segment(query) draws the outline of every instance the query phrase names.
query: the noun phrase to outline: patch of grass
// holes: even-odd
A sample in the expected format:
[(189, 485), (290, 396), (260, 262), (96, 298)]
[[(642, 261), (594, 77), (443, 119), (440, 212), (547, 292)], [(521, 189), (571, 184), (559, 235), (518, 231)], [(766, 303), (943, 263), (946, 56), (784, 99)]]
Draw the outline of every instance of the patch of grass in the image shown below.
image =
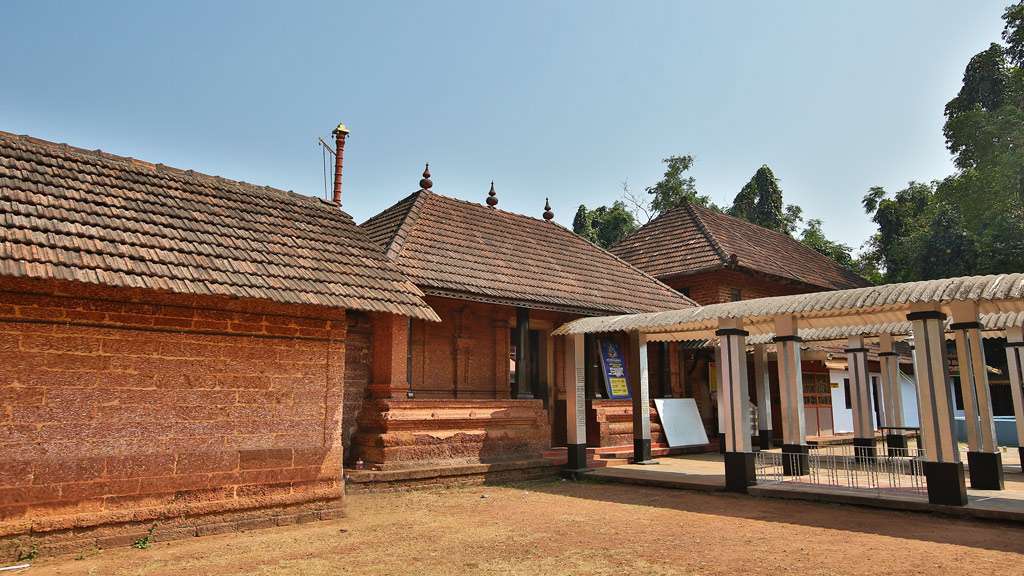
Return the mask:
[(135, 548), (141, 550), (148, 549), (154, 540), (153, 535), (157, 524), (153, 524), (149, 529), (146, 535), (136, 540), (132, 545)]
[(27, 550), (25, 549), (19, 550), (17, 561), (32, 561), (38, 557), (38, 551), (37, 547), (33, 543)]

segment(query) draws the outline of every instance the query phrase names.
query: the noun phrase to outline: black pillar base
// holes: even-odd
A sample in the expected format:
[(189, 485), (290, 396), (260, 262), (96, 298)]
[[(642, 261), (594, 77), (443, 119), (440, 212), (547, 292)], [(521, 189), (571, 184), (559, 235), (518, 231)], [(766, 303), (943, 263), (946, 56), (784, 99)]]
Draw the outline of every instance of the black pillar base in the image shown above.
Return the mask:
[(964, 470), (961, 463), (941, 463), (924, 461), (923, 465), (926, 479), (929, 503), (954, 506), (963, 506), (967, 504), (967, 496), (965, 482)]
[(725, 462), (725, 478), (727, 491), (745, 493), (747, 492), (747, 487), (756, 484), (755, 465), (755, 454), (751, 452), (726, 452), (724, 460)]
[(855, 457), (859, 460), (874, 458), (877, 456), (877, 444), (874, 438), (855, 438), (853, 440)]
[(783, 474), (787, 476), (802, 476), (808, 474), (809, 468), (808, 458), (809, 446), (805, 445), (801, 445), (783, 444), (782, 449)]
[(973, 452), (967, 452), (968, 460), (968, 470), (972, 489), (991, 490), (1004, 490), (1004, 480), (1001, 453)]
[(773, 430), (759, 430), (758, 444), (761, 450), (768, 450), (772, 449), (773, 445)]
[(577, 472), (585, 470), (587, 467), (586, 454), (587, 444), (567, 444), (567, 457), (566, 472)]
[(889, 458), (905, 456), (910, 456), (907, 450), (908, 446), (907, 437), (901, 434), (887, 434), (885, 438), (887, 449), (887, 454)]
[(651, 439), (634, 438), (633, 464), (656, 464), (657, 462), (651, 459)]
[(726, 438), (725, 433), (718, 433), (719, 449), (719, 454), (726, 454)]

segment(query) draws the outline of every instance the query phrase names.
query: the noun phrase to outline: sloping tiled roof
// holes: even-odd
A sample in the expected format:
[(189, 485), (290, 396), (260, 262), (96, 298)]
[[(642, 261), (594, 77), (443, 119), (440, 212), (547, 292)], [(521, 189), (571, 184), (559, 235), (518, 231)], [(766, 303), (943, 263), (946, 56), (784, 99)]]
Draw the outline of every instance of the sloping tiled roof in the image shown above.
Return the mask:
[(694, 307), (692, 301), (602, 249), (584, 240), (558, 224), (443, 196), (426, 190), (419, 190), (361, 225), (398, 265), (404, 274), (429, 294), (571, 311), (587, 314), (632, 311), (650, 311)]
[(409, 282), (352, 221), (351, 217), (335, 206), (307, 196), (196, 173), (0, 132), (0, 271), (2, 275), (65, 280), (202, 295), (220, 295), (402, 314), (427, 319), (438, 318), (422, 299), (422, 292)]
[(644, 271), (661, 279), (703, 271), (732, 267), (747, 269), (822, 289), (842, 289), (868, 286), (867, 280), (789, 236), (707, 208), (689, 204), (662, 214), (611, 248), (611, 252)]

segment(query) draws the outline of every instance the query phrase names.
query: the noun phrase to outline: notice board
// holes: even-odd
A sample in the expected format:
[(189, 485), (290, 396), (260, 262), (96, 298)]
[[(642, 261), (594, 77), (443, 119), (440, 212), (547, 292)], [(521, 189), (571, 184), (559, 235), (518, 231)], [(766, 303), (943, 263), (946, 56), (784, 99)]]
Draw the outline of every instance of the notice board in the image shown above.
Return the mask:
[(617, 342), (607, 339), (599, 339), (600, 356), (606, 391), (609, 399), (631, 399), (629, 388), (625, 362), (620, 346)]

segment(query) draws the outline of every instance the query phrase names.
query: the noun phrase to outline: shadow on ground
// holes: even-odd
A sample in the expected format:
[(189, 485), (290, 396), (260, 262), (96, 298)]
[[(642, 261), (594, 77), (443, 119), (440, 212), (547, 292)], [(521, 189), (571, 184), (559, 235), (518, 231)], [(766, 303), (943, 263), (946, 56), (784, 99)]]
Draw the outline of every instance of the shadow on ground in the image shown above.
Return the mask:
[[(692, 513), (853, 532), (1016, 553), (1024, 553), (1024, 527), (1004, 522), (958, 519), (925, 513), (882, 510), (839, 504), (777, 500), (730, 493), (710, 493), (648, 486), (626, 485), (592, 480), (574, 481), (555, 480), (506, 484), (507, 487), (562, 496), (629, 505), (654, 507)], [(994, 540), (990, 534), (993, 528), (1003, 531), (1005, 538)]]

